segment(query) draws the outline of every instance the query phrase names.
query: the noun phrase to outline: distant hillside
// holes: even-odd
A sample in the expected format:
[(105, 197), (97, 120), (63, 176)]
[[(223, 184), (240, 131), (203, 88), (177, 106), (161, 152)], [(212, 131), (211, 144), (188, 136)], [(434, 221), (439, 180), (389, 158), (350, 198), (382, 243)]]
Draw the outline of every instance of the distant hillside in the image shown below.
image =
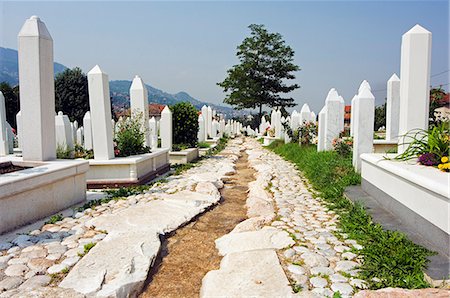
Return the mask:
[[(234, 109), (230, 108), (203, 102), (196, 99), (192, 97), (186, 92), (181, 92), (174, 94), (170, 94), (146, 84), (148, 92), (148, 99), (149, 103), (155, 103), (168, 105), (172, 105), (178, 102), (189, 102), (193, 104), (196, 108), (200, 109), (204, 105), (209, 105), (215, 109), (220, 113), (223, 113), (229, 116), (233, 116), (241, 114), (241, 111), (236, 112)], [(129, 91), (131, 85), (131, 81), (123, 80), (117, 80), (115, 81), (110, 81), (110, 89), (112, 100), (113, 105), (119, 108), (123, 107), (128, 108), (130, 104)]]
[[(170, 94), (146, 84), (149, 95), (149, 103), (155, 103), (168, 105), (172, 105), (182, 101), (186, 101), (192, 103), (195, 107), (199, 109), (204, 105), (209, 105), (215, 109), (220, 113), (226, 114), (229, 117), (244, 115), (246, 111), (234, 111), (234, 109), (208, 103), (195, 99), (185, 92), (179, 92), (175, 94)], [(18, 52), (13, 49), (4, 48), (0, 47), (0, 82), (6, 82), (14, 86), (18, 84)], [(123, 80), (118, 80), (114, 81), (110, 81), (110, 90), (113, 106), (118, 109), (122, 108), (126, 108), (130, 106), (129, 89), (131, 85), (131, 81)], [(54, 67), (55, 75), (67, 69), (67, 67), (58, 63), (54, 63)]]
[[(0, 82), (6, 82), (14, 86), (18, 84), (18, 53), (16, 50), (5, 48), (0, 47)], [(63, 65), (58, 63), (54, 63), (54, 69), (55, 75), (67, 69), (67, 67)]]

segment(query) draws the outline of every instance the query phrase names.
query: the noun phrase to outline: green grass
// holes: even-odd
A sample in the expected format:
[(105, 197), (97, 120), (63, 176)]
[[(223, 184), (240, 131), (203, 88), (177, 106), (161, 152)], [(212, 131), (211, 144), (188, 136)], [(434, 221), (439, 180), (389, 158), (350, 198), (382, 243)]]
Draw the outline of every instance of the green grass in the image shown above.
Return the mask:
[(196, 166), (196, 162), (192, 162), (194, 163), (179, 164), (173, 165), (170, 167), (174, 170), (173, 175), (179, 175), (185, 171)]
[(383, 230), (382, 226), (373, 222), (363, 206), (359, 203), (354, 204), (343, 196), (344, 189), (350, 185), (360, 184), (360, 175), (354, 172), (352, 165), (351, 158), (345, 158), (333, 152), (317, 152), (315, 146), (300, 146), (296, 144), (285, 144), (281, 142), (274, 142), (268, 148), (297, 165), (314, 188), (327, 204), (328, 208), (334, 210), (340, 217), (339, 228), (351, 238), (356, 240), (365, 247), (358, 253), (364, 257), (359, 277), (367, 281), (368, 286), (372, 289), (376, 289), (388, 287), (415, 288), (424, 288), (429, 286), (424, 277), (423, 271), (428, 263), (427, 256), (434, 254), (422, 247), (411, 242), (402, 232)]
[(198, 144), (198, 148), (210, 148), (210, 144), (206, 142), (199, 142)]

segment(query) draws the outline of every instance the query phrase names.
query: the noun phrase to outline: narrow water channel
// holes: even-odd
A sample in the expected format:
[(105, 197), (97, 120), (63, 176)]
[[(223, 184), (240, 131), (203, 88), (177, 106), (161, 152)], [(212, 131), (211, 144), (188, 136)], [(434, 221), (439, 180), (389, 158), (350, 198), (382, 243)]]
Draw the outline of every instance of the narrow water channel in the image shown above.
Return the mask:
[(212, 209), (199, 216), (196, 220), (174, 232), (164, 240), (160, 257), (150, 273), (149, 282), (140, 298), (159, 297), (198, 297), (202, 279), (206, 273), (219, 268), (221, 259), (215, 247), (215, 240), (228, 233), (239, 223), (246, 219), (246, 209), (245, 204), (247, 196), (248, 183), (254, 180), (254, 169), (249, 167), (246, 153), (242, 151), (242, 155), (236, 163), (236, 173), (225, 180), (225, 186), (221, 191), (222, 198), (220, 203)]

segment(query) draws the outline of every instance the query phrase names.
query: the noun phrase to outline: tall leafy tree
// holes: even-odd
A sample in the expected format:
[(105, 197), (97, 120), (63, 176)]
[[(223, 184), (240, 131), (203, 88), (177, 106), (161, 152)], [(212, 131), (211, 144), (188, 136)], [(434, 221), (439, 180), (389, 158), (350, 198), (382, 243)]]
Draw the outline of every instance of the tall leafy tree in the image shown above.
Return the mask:
[(0, 90), (3, 94), (5, 99), (6, 117), (7, 121), (13, 128), (17, 128), (16, 119), (16, 114), (18, 113), (20, 109), (19, 98), (19, 91), (18, 86), (14, 87), (11, 87), (7, 82), (3, 82), (1, 83), (0, 84)]
[(251, 35), (245, 39), (237, 48), (237, 56), (239, 60), (239, 64), (235, 65), (227, 71), (228, 77), (222, 82), (217, 84), (223, 88), (227, 95), (223, 102), (233, 106), (237, 109), (244, 109), (248, 108), (252, 109), (259, 108), (259, 119), (261, 118), (263, 106), (284, 108), (295, 106), (293, 97), (282, 97), (282, 95), (290, 92), (300, 87), (298, 84), (288, 84), (287, 81), (295, 78), (294, 72), (299, 71), (300, 67), (293, 63), (294, 57), (294, 50), (285, 43), (281, 34), (268, 32), (264, 25), (253, 24), (248, 27), (251, 31)]
[(56, 111), (61, 111), (65, 114), (68, 115), (71, 121), (77, 120), (78, 123), (82, 123), (84, 115), (89, 109), (88, 82), (87, 77), (80, 68), (76, 67), (72, 69), (67, 69), (61, 73), (58, 74), (55, 79), (55, 105)]

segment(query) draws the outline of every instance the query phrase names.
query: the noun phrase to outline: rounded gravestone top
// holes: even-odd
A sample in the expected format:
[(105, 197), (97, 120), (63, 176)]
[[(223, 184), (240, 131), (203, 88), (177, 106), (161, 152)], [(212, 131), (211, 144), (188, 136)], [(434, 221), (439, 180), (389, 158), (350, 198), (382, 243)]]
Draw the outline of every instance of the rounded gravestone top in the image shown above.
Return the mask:
[(63, 112), (61, 111), (59, 111), (58, 114), (58, 116), (63, 116)]
[(30, 20), (38, 20), (39, 22), (40, 18), (38, 16), (34, 15), (30, 17)]

